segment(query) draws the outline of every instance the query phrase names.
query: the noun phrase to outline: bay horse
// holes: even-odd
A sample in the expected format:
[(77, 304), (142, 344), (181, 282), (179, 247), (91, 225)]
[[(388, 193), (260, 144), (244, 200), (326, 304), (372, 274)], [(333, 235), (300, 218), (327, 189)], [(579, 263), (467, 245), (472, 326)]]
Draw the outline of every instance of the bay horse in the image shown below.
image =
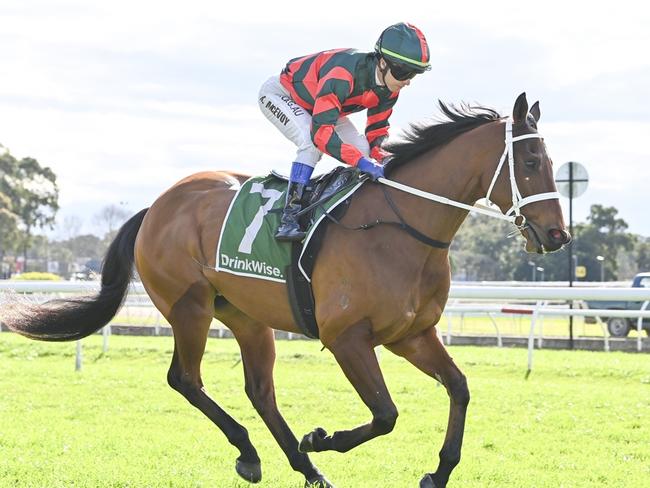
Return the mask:
[(123, 225), (105, 255), (100, 291), (96, 296), (57, 300), (5, 313), (4, 323), (11, 329), (32, 339), (55, 341), (78, 340), (105, 326), (121, 307), (135, 266), (150, 298), (173, 328), (174, 350), (167, 382), (222, 430), (229, 442), (240, 451), (235, 463), (236, 473), (250, 482), (261, 481), (261, 462), (245, 428), (218, 405), (203, 387), (200, 366), (213, 316), (230, 328), (241, 349), (246, 394), (287, 457), (292, 468), (305, 476), (305, 486), (332, 487), (311, 461), (307, 453), (330, 450), (344, 452), (392, 430), (399, 414), (383, 379), (374, 348), (381, 345), (444, 385), (450, 398), (448, 426), (436, 470), (423, 475), (419, 487), (445, 487), (453, 469), (460, 461), (466, 411), (470, 398), (466, 378), (452, 360), (435, 331), (450, 289), (450, 265), (447, 247), (432, 247), (395, 226), (377, 226), (359, 233), (348, 228), (379, 220), (394, 220), (396, 209), (404, 222), (431, 239), (449, 243), (468, 214), (467, 207), (486, 195), (505, 214), (513, 206), (527, 251), (541, 253), (557, 250), (569, 241), (555, 187), (551, 160), (536, 127), (540, 114), (537, 101), (530, 110), (524, 93), (516, 99), (511, 117), (505, 118), (489, 108), (439, 104), (446, 119), (432, 125), (413, 125), (405, 140), (387, 146), (394, 158), (385, 171), (389, 180), (456, 201), (461, 207), (437, 203), (400, 190), (368, 182), (357, 191), (340, 225), (329, 225), (311, 277), (321, 342), (332, 354), (372, 415), (369, 423), (330, 434), (318, 427), (298, 441), (279, 411), (275, 400), (273, 370), (275, 357), (274, 330), (299, 333), (290, 308), (286, 287), (280, 283), (215, 271), (217, 242), (231, 199), (248, 176), (230, 172), (201, 172), (181, 180), (159, 197), (150, 208), (140, 211)]

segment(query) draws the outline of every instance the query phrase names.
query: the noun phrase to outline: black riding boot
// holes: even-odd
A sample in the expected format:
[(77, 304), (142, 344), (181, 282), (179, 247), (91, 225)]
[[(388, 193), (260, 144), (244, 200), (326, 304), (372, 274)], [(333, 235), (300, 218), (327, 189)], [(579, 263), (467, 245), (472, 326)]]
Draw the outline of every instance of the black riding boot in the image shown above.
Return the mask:
[(306, 185), (295, 182), (290, 182), (288, 188), (286, 202), (281, 219), (281, 224), (275, 235), (276, 239), (282, 241), (300, 241), (305, 237), (306, 233), (301, 228), (298, 219), (298, 214), (302, 208), (302, 199)]

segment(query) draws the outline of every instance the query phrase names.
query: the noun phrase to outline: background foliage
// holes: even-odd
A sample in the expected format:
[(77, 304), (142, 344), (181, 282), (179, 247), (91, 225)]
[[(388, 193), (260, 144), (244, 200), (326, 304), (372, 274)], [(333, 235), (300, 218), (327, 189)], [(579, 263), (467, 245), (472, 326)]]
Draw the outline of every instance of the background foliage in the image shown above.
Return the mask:
[[(523, 238), (518, 235), (508, 238), (512, 231), (511, 224), (486, 217), (470, 215), (462, 225), (452, 245), (452, 273), (455, 278), (473, 281), (512, 280), (523, 281), (532, 280), (533, 268), (543, 267), (545, 281), (568, 281), (569, 257), (567, 249), (552, 254), (536, 255), (526, 253), (523, 248)], [(639, 271), (650, 271), (650, 239), (626, 232), (627, 224), (618, 214), (616, 208), (593, 205), (586, 222), (573, 225), (573, 249), (575, 264), (586, 267), (587, 275), (583, 281), (600, 281), (600, 263), (596, 256), (604, 256), (603, 267), (605, 281), (629, 279)], [(541, 272), (535, 271), (536, 280), (541, 280)]]
[(20, 251), (26, 262), (29, 250), (33, 242), (33, 234), (35, 230), (53, 226), (58, 209), (58, 189), (54, 172), (48, 166), (43, 166), (35, 159), (31, 158), (15, 159), (5, 147), (0, 146), (0, 261), (8, 251)]

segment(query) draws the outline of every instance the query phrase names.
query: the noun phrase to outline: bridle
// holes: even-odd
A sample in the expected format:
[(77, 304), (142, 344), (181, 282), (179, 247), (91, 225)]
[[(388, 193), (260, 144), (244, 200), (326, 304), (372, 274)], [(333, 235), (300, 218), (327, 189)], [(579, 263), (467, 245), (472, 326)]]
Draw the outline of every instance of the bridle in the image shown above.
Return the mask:
[[(521, 212), (521, 208), (531, 203), (552, 199), (559, 199), (560, 195), (557, 191), (534, 194), (523, 198), (517, 185), (514, 168), (514, 143), (522, 140), (535, 138), (542, 139), (541, 135), (537, 133), (524, 134), (513, 138), (513, 119), (508, 117), (505, 124), (505, 146), (485, 198), (488, 206), (473, 206), (438, 195), (420, 190), (401, 183), (383, 178), (376, 180), (383, 184), (414, 195), (423, 198), (440, 203), (461, 208), (470, 212), (477, 213), (508, 221), (520, 229), (524, 228), (526, 224), (526, 218)], [(490, 199), (492, 191), (504, 165), (507, 157), (508, 163), (512, 201), (512, 206), (504, 215)]]
[(514, 143), (521, 140), (537, 138), (542, 139), (541, 135), (537, 133), (524, 134), (519, 136), (513, 137), (513, 122), (511, 118), (506, 119), (505, 134), (505, 148), (495, 172), (485, 198), (489, 206), (496, 206), (490, 199), (491, 194), (505, 161), (507, 156), (508, 162), (512, 200), (512, 206), (504, 215), (510, 217), (511, 213), (516, 221), (520, 217), (521, 223), (514, 225), (521, 226), (525, 224), (525, 216), (522, 215), (520, 209), (527, 204), (550, 199), (559, 199), (560, 196), (558, 192), (549, 192), (534, 194), (524, 198), (519, 191), (515, 176), (514, 167)]

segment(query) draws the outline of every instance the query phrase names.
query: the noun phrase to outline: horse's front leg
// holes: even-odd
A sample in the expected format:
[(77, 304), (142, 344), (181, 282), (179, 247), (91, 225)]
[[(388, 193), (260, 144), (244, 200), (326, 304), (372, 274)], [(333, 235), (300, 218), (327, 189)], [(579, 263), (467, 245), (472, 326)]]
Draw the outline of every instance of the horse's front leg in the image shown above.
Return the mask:
[(322, 428), (317, 428), (302, 439), (299, 448), (302, 452), (333, 450), (340, 452), (345, 452), (375, 437), (389, 433), (393, 430), (398, 414), (397, 410), (389, 394), (372, 345), (370, 323), (362, 322), (346, 330), (327, 346), (332, 352), (346, 376), (371, 412), (373, 417), (371, 422), (353, 429), (344, 431), (337, 431), (330, 435)]
[(436, 334), (435, 327), (431, 328), (417, 335), (386, 347), (390, 350), (406, 359), (428, 375), (435, 378), (444, 385), (450, 398), (450, 407), (447, 431), (443, 445), (439, 454), (440, 460), (436, 472), (425, 475), (420, 484), (420, 488), (442, 488), (446, 487), (451, 472), (460, 461), (466, 413), (470, 397), (465, 376), (454, 363)]

